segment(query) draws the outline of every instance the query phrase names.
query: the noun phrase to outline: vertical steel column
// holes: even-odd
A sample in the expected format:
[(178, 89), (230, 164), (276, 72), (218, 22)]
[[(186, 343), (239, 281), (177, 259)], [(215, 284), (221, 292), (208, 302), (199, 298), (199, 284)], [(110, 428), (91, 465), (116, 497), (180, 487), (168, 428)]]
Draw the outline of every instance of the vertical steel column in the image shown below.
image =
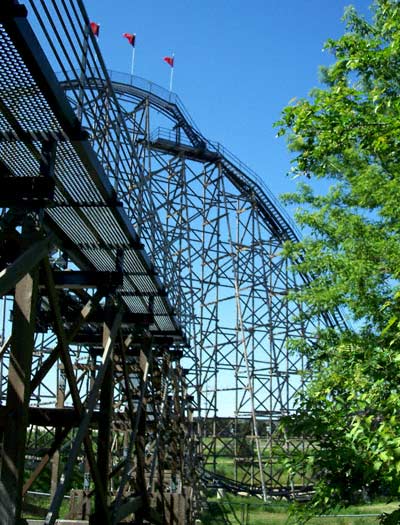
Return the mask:
[[(7, 415), (1, 459), (0, 502), (0, 524), (5, 525), (16, 525), (19, 521), (21, 513), (26, 439), (26, 434), (28, 422), (28, 409), (30, 393), (30, 378), (34, 345), (34, 339), (38, 290), (38, 270), (36, 266), (16, 284), (13, 312), (13, 319), (7, 397)], [(34, 230), (29, 216), (23, 226), (22, 234), (26, 245), (30, 243)]]

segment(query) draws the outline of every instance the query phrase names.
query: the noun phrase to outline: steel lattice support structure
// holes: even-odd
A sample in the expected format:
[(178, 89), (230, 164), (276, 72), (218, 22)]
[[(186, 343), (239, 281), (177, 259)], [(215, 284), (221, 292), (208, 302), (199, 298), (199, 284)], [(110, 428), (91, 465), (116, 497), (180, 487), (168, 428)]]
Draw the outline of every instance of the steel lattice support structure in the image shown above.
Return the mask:
[[(304, 478), (288, 479), (281, 466), (288, 448), (305, 446), (302, 440), (288, 442), (276, 432), (281, 417), (294, 411), (294, 397), (302, 386), (299, 374), (306, 364), (289, 349), (291, 338), (314, 338), (318, 325), (301, 317), (301, 306), (289, 299), (289, 293), (308, 278), (294, 273), (281, 253), (284, 241), (298, 238), (294, 227), (259, 178), (220, 145), (208, 141), (194, 125), (177, 96), (142, 79), (107, 72), (81, 0), (29, 0), (26, 9), (15, 0), (5, 0), (0, 9), (0, 176), (4, 190), (0, 200), (0, 252), (1, 337), (0, 360), (0, 429), (2, 436), (0, 519), (8, 525), (17, 523), (22, 508), (41, 513), (29, 501), (29, 490), (45, 485), (51, 495), (44, 523), (52, 525), (60, 511), (65, 493), (72, 489), (70, 515), (112, 525), (129, 518), (137, 523), (193, 523), (200, 510), (203, 489), (208, 485), (262, 494), (287, 496), (305, 488), (309, 482)], [(326, 316), (317, 322), (335, 325), (341, 320)]]

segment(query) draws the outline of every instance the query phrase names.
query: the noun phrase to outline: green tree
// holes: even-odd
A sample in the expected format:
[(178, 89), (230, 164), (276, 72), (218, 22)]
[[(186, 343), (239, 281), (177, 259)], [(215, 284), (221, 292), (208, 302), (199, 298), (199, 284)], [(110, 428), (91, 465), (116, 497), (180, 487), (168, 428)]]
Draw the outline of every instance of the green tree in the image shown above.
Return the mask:
[[(296, 297), (307, 305), (307, 315), (315, 316), (341, 307), (353, 327), (342, 333), (334, 330), (321, 330), (317, 335), (317, 342), (297, 342), (297, 348), (306, 354), (309, 362), (307, 389), (300, 401), (297, 417), (286, 420), (286, 432), (307, 434), (315, 445), (314, 452), (292, 456), (289, 468), (311, 472), (317, 482), (316, 495), (305, 510), (321, 512), (337, 504), (349, 504), (359, 493), (400, 495), (400, 361), (399, 346), (400, 192), (400, 5), (397, 0), (376, 0), (371, 7), (371, 20), (366, 20), (351, 7), (345, 12), (346, 32), (339, 40), (328, 40), (324, 48), (333, 55), (333, 64), (320, 70), (322, 87), (311, 90), (309, 97), (294, 102), (284, 109), (279, 125), (279, 135), (287, 135), (290, 150), (294, 153), (292, 175), (311, 179), (299, 185), (297, 192), (286, 196), (287, 201), (298, 205), (297, 220), (308, 233), (300, 243), (286, 243), (285, 252), (299, 271), (313, 276), (312, 281), (296, 292)], [(317, 194), (316, 187), (327, 188)]]

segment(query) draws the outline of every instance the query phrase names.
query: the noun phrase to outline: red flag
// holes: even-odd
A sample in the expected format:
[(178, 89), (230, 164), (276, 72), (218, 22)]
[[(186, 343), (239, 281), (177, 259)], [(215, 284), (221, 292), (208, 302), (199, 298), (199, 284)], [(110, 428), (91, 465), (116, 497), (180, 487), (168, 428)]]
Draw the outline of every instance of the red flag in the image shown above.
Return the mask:
[(171, 57), (167, 56), (163, 58), (164, 61), (172, 67), (174, 67), (174, 57)]
[(131, 46), (134, 47), (135, 45), (136, 34), (127, 33), (123, 33), (122, 37), (127, 38), (128, 41)]
[(92, 32), (94, 36), (99, 37), (100, 25), (94, 22), (90, 22), (90, 25)]

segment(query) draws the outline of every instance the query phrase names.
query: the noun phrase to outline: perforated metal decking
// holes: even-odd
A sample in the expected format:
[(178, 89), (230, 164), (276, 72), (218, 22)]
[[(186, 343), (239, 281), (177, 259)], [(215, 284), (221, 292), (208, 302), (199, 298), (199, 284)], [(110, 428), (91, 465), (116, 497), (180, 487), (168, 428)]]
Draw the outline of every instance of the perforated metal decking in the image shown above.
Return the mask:
[[(117, 197), (93, 151), (54, 74), (29, 25), (24, 17), (10, 17), (0, 28), (1, 61), (0, 66), (0, 158), (8, 177), (39, 176), (42, 144), (47, 141), (56, 141), (56, 157), (54, 169), (55, 189), (54, 200), (46, 210), (45, 223), (48, 229), (55, 232), (80, 268), (112, 272), (116, 270), (116, 262), (122, 250), (123, 285), (118, 289), (130, 312), (140, 314), (154, 314), (154, 323), (149, 327), (152, 332), (180, 337), (181, 332), (163, 288), (152, 267)], [(12, 136), (14, 141), (4, 140)]]
[[(178, 520), (194, 522), (194, 498), (181, 487), (190, 486), (183, 468), (196, 456), (193, 450), (186, 449), (184, 432), (189, 433), (186, 416), (191, 409), (185, 386), (184, 371), (179, 362), (185, 342), (181, 321), (175, 314), (169, 294), (176, 300), (171, 281), (167, 287), (157, 275), (152, 254), (146, 251), (124, 203), (119, 201), (121, 190), (115, 183), (117, 167), (112, 170), (113, 156), (123, 154), (117, 145), (102, 144), (110, 157), (101, 159), (90, 143), (86, 117), (79, 111), (75, 113), (28, 21), (26, 8), (13, 0), (6, 0), (0, 6), (0, 282), (2, 329), (0, 345), (0, 437), (2, 444), (0, 474), (0, 523), (13, 525), (20, 520), (24, 496), (51, 462), (51, 500), (45, 521), (49, 525), (55, 523), (68, 484), (73, 478), (80, 455), (84, 454), (84, 479), (79, 488), (81, 506), (70, 511), (77, 517), (90, 517), (93, 523), (117, 523), (129, 515), (155, 522), (165, 519), (172, 497), (164, 496), (164, 470), (169, 470), (171, 482), (181, 486), (175, 498), (183, 509)], [(87, 60), (88, 21), (81, 4), (61, 2), (69, 17), (72, 11), (83, 30), (75, 35), (84, 41), (83, 63)], [(154, 502), (162, 500), (156, 513), (149, 503), (154, 494)], [(135, 165), (126, 159), (135, 178)], [(34, 458), (32, 467), (27, 462), (27, 457)], [(107, 119), (110, 108), (102, 108)], [(30, 7), (34, 11), (39, 3), (33, 2)], [(50, 3), (42, 8), (46, 14)], [(49, 14), (48, 25), (54, 21)]]

